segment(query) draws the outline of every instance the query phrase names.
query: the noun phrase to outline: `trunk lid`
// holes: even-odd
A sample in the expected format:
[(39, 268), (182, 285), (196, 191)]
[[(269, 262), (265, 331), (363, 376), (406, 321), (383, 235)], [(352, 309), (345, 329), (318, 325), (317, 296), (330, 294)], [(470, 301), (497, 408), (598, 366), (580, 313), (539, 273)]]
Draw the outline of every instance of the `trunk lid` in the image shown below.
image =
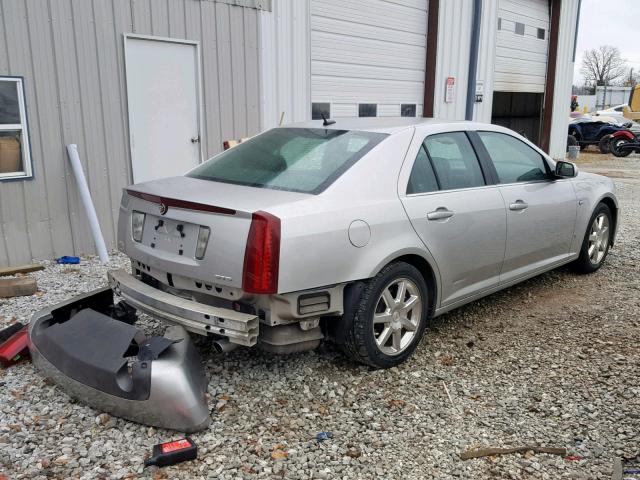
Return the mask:
[[(311, 195), (286, 191), (227, 184), (186, 177), (172, 177), (127, 187), (127, 200), (121, 209), (119, 223), (119, 245), (122, 250), (135, 261), (141, 262), (151, 274), (167, 285), (193, 279), (195, 285), (186, 285), (192, 289), (210, 291), (214, 285), (224, 287), (241, 288), (245, 249), (253, 211), (266, 211), (285, 203), (289, 204), (308, 199)], [(131, 215), (134, 210), (145, 214), (140, 242), (133, 240)], [(203, 226), (210, 229), (209, 239), (203, 259), (195, 258), (199, 231)]]

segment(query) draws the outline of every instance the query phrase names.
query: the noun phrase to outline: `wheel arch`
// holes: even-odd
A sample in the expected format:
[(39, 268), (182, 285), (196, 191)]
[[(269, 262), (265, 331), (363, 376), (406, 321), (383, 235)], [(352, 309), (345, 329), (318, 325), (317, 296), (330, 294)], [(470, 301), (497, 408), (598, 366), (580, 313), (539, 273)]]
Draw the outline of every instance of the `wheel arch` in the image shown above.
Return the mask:
[(413, 266), (421, 273), (427, 285), (429, 298), (434, 300), (429, 303), (428, 315), (432, 317), (439, 304), (439, 295), (440, 291), (439, 284), (439, 272), (435, 265), (435, 261), (430, 261), (422, 254), (412, 250), (401, 252), (391, 257), (386, 259), (378, 265), (372, 274), (371, 278), (378, 274), (384, 268), (391, 263), (404, 262)]

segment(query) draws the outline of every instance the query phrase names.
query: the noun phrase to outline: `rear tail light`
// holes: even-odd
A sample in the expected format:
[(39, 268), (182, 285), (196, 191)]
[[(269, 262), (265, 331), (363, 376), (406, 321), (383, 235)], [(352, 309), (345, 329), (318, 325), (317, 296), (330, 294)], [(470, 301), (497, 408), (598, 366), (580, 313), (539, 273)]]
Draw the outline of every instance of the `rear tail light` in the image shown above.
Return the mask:
[(141, 212), (133, 211), (131, 218), (132, 236), (133, 240), (137, 242), (141, 242), (142, 238), (144, 224), (145, 218), (145, 214)]
[(210, 233), (210, 228), (208, 227), (200, 226), (196, 245), (195, 258), (200, 260), (204, 258), (209, 239)]
[(260, 211), (253, 214), (246, 247), (243, 272), (243, 290), (248, 293), (263, 294), (272, 294), (277, 293), (278, 282), (281, 226), (280, 219), (268, 213)]

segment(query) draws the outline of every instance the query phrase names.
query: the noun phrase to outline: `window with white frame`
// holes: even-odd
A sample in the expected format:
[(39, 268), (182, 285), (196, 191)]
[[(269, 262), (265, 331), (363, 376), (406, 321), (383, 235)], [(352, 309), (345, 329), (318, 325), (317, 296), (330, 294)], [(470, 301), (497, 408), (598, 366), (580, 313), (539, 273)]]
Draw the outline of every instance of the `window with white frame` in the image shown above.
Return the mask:
[(23, 85), (23, 79), (20, 77), (0, 76), (0, 180), (23, 178), (28, 178), (32, 176), (32, 168), (26, 114), (26, 110)]

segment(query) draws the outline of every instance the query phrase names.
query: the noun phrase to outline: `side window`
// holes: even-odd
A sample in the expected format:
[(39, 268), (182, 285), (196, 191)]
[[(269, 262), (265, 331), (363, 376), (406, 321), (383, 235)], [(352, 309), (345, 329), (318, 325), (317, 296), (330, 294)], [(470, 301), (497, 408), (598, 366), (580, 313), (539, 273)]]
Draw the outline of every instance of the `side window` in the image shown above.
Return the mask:
[(27, 127), (25, 99), (22, 79), (18, 77), (0, 77), (0, 180), (22, 178), (28, 178), (32, 176), (32, 165)]
[(424, 144), (421, 146), (413, 166), (407, 187), (407, 194), (424, 193), (430, 192), (438, 190), (438, 184), (430, 161), (427, 155)]
[(476, 187), (485, 185), (485, 181), (476, 155), (466, 134), (462, 132), (447, 133), (432, 135), (425, 139), (424, 145), (430, 158), (441, 190)]
[(480, 137), (492, 160), (496, 169), (501, 184), (544, 180), (548, 178), (546, 163), (541, 154), (523, 142), (512, 136), (505, 134), (493, 132), (478, 132)]

